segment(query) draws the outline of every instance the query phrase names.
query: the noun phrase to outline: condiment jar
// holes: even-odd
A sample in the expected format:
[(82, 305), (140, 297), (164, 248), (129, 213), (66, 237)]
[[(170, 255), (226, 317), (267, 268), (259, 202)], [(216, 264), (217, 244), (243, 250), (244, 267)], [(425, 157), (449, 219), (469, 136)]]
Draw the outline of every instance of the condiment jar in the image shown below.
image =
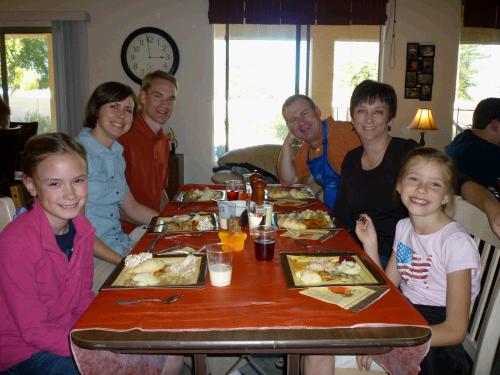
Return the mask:
[(252, 201), (253, 201), (258, 205), (259, 205), (263, 204), (265, 197), (265, 188), (267, 187), (267, 183), (260, 179), (253, 181), (252, 190)]

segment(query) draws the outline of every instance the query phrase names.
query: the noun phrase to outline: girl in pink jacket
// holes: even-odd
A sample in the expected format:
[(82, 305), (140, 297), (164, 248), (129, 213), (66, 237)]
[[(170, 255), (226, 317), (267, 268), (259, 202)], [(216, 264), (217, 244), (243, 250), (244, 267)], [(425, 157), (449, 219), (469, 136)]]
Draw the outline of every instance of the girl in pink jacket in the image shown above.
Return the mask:
[(33, 208), (20, 216), (6, 227), (0, 234), (0, 372), (11, 374), (23, 373), (38, 374), (79, 374), (70, 352), (69, 333), (71, 328), (87, 308), (94, 296), (91, 290), (93, 272), (92, 253), (94, 229), (82, 212), (87, 198), (87, 169), (85, 149), (70, 137), (60, 132), (32, 137), (26, 145), (23, 160), (23, 181), (28, 191), (36, 199)]

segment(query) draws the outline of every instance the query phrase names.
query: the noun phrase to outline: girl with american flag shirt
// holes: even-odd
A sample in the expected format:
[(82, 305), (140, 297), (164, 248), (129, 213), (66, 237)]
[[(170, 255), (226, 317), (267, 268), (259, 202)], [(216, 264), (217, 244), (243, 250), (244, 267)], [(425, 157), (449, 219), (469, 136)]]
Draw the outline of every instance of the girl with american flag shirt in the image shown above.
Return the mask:
[[(430, 351), (421, 363), (421, 374), (468, 374), (469, 365), (462, 343), (465, 337), (468, 324), (470, 305), (478, 294), (480, 286), (480, 260), (478, 251), (470, 236), (460, 224), (452, 220), (445, 212), (447, 207), (452, 207), (454, 195), (455, 169), (452, 159), (441, 152), (431, 148), (417, 148), (410, 152), (403, 162), (396, 185), (396, 189), (409, 213), (409, 218), (400, 220), (397, 225), (392, 254), (385, 271), (390, 280), (396, 285), (430, 324), (432, 332)], [(362, 214), (356, 223), (356, 234), (362, 243), (367, 254), (380, 266), (376, 232), (372, 221), (368, 215)], [(372, 360), (367, 356), (357, 357), (358, 367), (369, 369)]]

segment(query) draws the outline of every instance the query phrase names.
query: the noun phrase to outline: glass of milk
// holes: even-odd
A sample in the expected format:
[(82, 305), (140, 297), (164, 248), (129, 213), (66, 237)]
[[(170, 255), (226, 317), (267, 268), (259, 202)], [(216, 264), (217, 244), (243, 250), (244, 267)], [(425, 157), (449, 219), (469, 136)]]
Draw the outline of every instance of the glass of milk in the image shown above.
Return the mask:
[(233, 247), (231, 246), (220, 243), (213, 243), (205, 246), (206, 250), (210, 281), (213, 286), (220, 287), (230, 285), (231, 281), (232, 271), (233, 251)]

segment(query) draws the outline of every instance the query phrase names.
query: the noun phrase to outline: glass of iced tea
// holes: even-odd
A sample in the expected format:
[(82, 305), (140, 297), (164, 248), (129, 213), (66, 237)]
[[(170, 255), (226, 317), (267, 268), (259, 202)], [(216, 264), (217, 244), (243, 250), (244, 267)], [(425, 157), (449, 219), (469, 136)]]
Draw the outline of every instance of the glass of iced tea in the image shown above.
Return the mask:
[(235, 180), (229, 180), (225, 181), (225, 187), (227, 199), (229, 201), (238, 200), (240, 192), (244, 191), (243, 190), (243, 185), (241, 181), (239, 180), (233, 179)]
[(277, 227), (268, 225), (260, 225), (253, 229), (251, 233), (254, 239), (255, 253), (256, 259), (262, 261), (270, 261), (273, 259), (276, 240)]

